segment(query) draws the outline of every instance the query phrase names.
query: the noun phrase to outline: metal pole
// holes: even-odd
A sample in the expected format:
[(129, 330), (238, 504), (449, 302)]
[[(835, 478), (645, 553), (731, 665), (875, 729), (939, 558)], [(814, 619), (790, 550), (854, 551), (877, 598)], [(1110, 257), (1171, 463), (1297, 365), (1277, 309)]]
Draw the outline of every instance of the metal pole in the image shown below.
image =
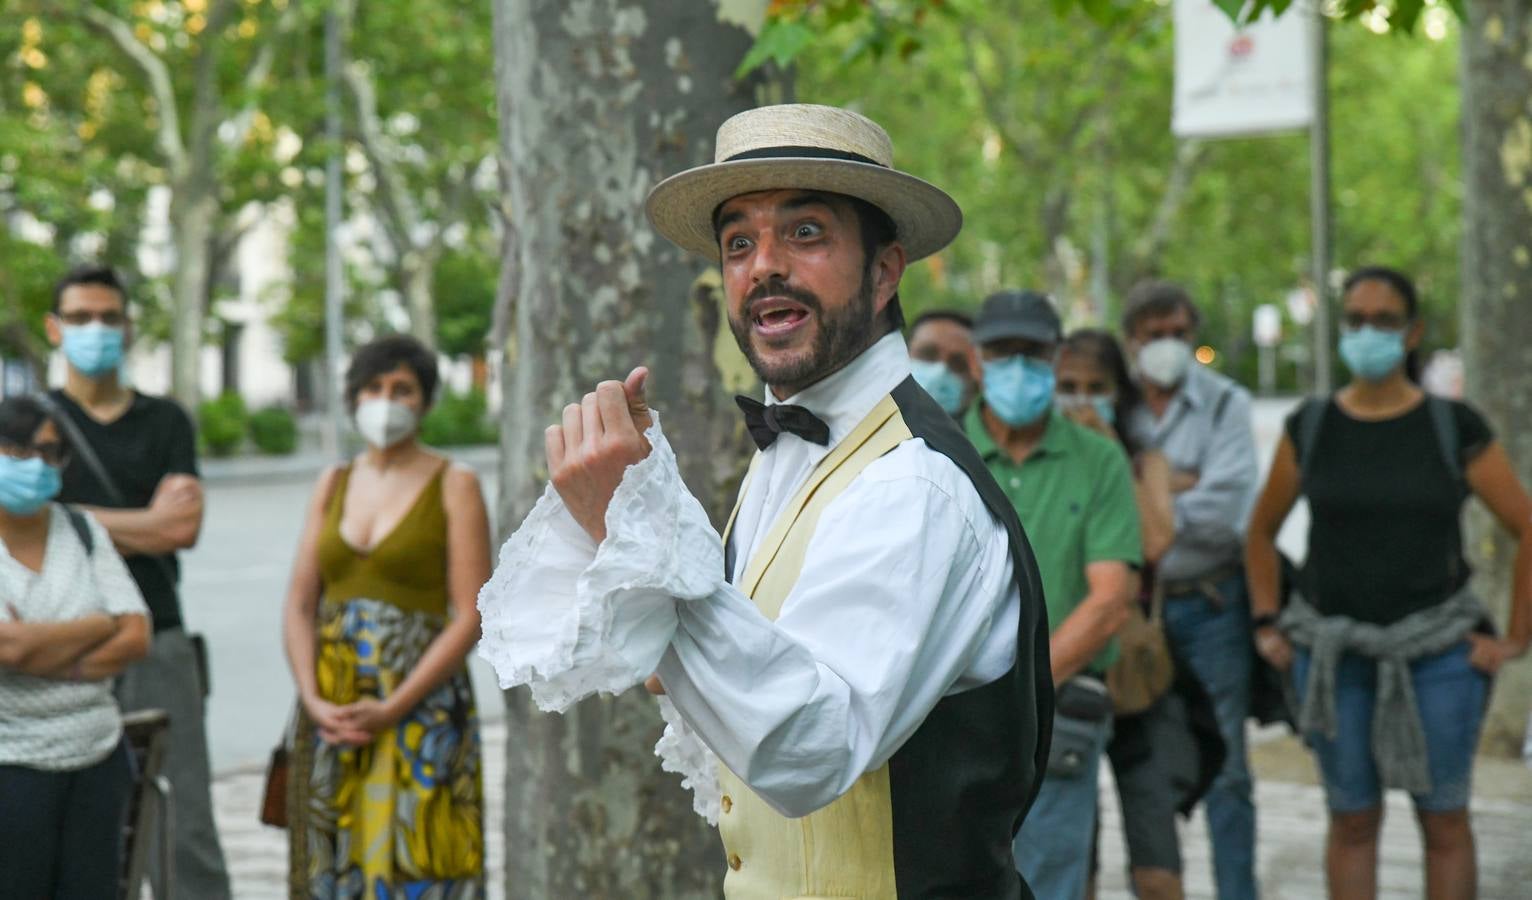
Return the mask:
[(344, 418), (342, 391), (343, 268), (338, 243), (338, 231), (342, 218), (342, 111), (339, 84), (341, 59), (340, 22), (332, 9), (325, 17), (326, 135), (329, 142), (326, 161), (325, 234), (326, 278), (325, 283), (325, 360), (326, 418), (323, 433), (324, 453), (332, 459), (340, 456), (342, 448), (342, 425)]
[(1332, 389), (1331, 353), (1332, 336), (1329, 274), (1331, 266), (1331, 207), (1329, 166), (1330, 160), (1327, 81), (1328, 63), (1327, 19), (1323, 11), (1323, 0), (1313, 0), (1311, 19), (1312, 44), (1311, 75), (1313, 98), (1313, 120), (1310, 130), (1311, 186), (1311, 247), (1312, 277), (1316, 303), (1313, 321), (1314, 358), (1313, 365), (1315, 391), (1324, 395)]

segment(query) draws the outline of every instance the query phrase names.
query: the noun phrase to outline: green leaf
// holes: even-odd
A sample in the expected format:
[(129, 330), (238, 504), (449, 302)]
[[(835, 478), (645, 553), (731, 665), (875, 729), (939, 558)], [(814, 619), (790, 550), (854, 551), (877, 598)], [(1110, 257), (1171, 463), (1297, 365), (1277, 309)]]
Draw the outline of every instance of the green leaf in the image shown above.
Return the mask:
[[(1227, 14), (1236, 23), (1240, 21), (1241, 14), (1247, 4), (1246, 0), (1214, 0), (1215, 4)], [(1256, 0), (1251, 15), (1257, 14), (1260, 8), (1267, 4), (1262, 0)]]
[(762, 30), (755, 43), (735, 71), (735, 78), (742, 78), (769, 60), (786, 67), (816, 38), (814, 30), (802, 21), (769, 20)]
[(1424, 0), (1396, 0), (1390, 20), (1391, 28), (1402, 34), (1412, 34), (1419, 19), (1424, 10)]

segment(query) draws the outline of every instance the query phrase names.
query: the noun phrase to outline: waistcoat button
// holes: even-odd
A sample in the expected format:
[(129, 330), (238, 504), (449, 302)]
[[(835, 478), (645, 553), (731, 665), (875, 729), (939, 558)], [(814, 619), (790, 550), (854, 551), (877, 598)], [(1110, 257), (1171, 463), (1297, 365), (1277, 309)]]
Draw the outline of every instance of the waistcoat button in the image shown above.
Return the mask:
[(736, 854), (730, 854), (728, 862), (732, 870), (739, 871), (742, 866), (742, 859)]

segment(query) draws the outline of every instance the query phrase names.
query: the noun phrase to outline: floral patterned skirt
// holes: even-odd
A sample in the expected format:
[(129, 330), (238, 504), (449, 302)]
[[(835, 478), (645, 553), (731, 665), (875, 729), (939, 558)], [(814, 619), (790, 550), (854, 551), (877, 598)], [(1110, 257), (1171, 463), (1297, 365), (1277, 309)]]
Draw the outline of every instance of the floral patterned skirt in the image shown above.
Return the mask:
[[(480, 900), (484, 895), (483, 797), (478, 720), (466, 667), (455, 673), (393, 727), (360, 748), (325, 744), (300, 708), (290, 760), (288, 808), (290, 824), (290, 896), (328, 900)], [(366, 697), (384, 699), (403, 681), (441, 629), (441, 620), (375, 600), (359, 599), (321, 606), (316, 667), (321, 697), (340, 706)]]

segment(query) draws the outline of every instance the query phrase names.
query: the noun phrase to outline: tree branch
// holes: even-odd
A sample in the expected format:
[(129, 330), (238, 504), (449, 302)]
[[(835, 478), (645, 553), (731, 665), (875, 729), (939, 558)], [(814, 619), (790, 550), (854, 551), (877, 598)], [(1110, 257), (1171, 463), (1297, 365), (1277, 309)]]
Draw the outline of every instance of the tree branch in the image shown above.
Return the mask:
[(86, 4), (77, 8), (76, 13), (86, 25), (109, 39), (144, 75), (158, 107), (160, 123), (156, 139), (168, 167), (174, 169), (183, 168), (187, 161), (186, 145), (180, 130), (179, 111), (169, 70), (163, 60), (136, 38), (127, 22), (102, 10), (93, 4)]
[(448, 228), (462, 219), (465, 206), (474, 192), (474, 182), (478, 169), (478, 165), (462, 165), (460, 170), (455, 174), (450, 174), (441, 190), (443, 200), (435, 231), (431, 238), (429, 250), (433, 255), (439, 252), (442, 248)]
[(254, 122), (258, 106), (254, 97), (263, 90), (270, 77), (274, 65), (277, 45), (284, 36), (293, 32), (300, 21), (301, 3), (290, 2), (259, 48), (255, 58), (246, 74), (243, 87), (246, 102), (234, 120), (236, 129), (231, 144), (236, 147), (243, 144)]
[(1195, 139), (1187, 139), (1178, 144), (1173, 165), (1150, 226), (1135, 246), (1133, 254), (1132, 277), (1134, 281), (1148, 276), (1153, 270), (1155, 261), (1162, 252), (1190, 187), (1196, 171), (1203, 157), (1204, 143)]
[(983, 108), (990, 124), (1025, 165), (1032, 166), (1038, 162), (1028, 139), (1013, 127), (1000, 102), (1000, 98), (989, 86), (979, 70), (974, 44), (975, 39), (971, 28), (964, 30), (963, 39), (965, 62), (978, 90)]
[(188, 136), (189, 174), (194, 178), (211, 180), (213, 155), (217, 129), (223, 117), (223, 102), (218, 66), (223, 44), (222, 35), (239, 6), (239, 0), (218, 0), (209, 11), (201, 38), (196, 64), (190, 127)]
[(414, 236), (422, 219), (401, 173), (389, 154), (388, 138), (384, 135), (374, 87), (363, 66), (354, 62), (342, 67), (343, 79), (355, 98), (357, 115), (356, 130), (359, 140), (376, 176), (377, 186), (375, 193), (384, 214), (386, 228), (394, 237), (396, 255), (403, 256), (406, 252), (416, 249)]

